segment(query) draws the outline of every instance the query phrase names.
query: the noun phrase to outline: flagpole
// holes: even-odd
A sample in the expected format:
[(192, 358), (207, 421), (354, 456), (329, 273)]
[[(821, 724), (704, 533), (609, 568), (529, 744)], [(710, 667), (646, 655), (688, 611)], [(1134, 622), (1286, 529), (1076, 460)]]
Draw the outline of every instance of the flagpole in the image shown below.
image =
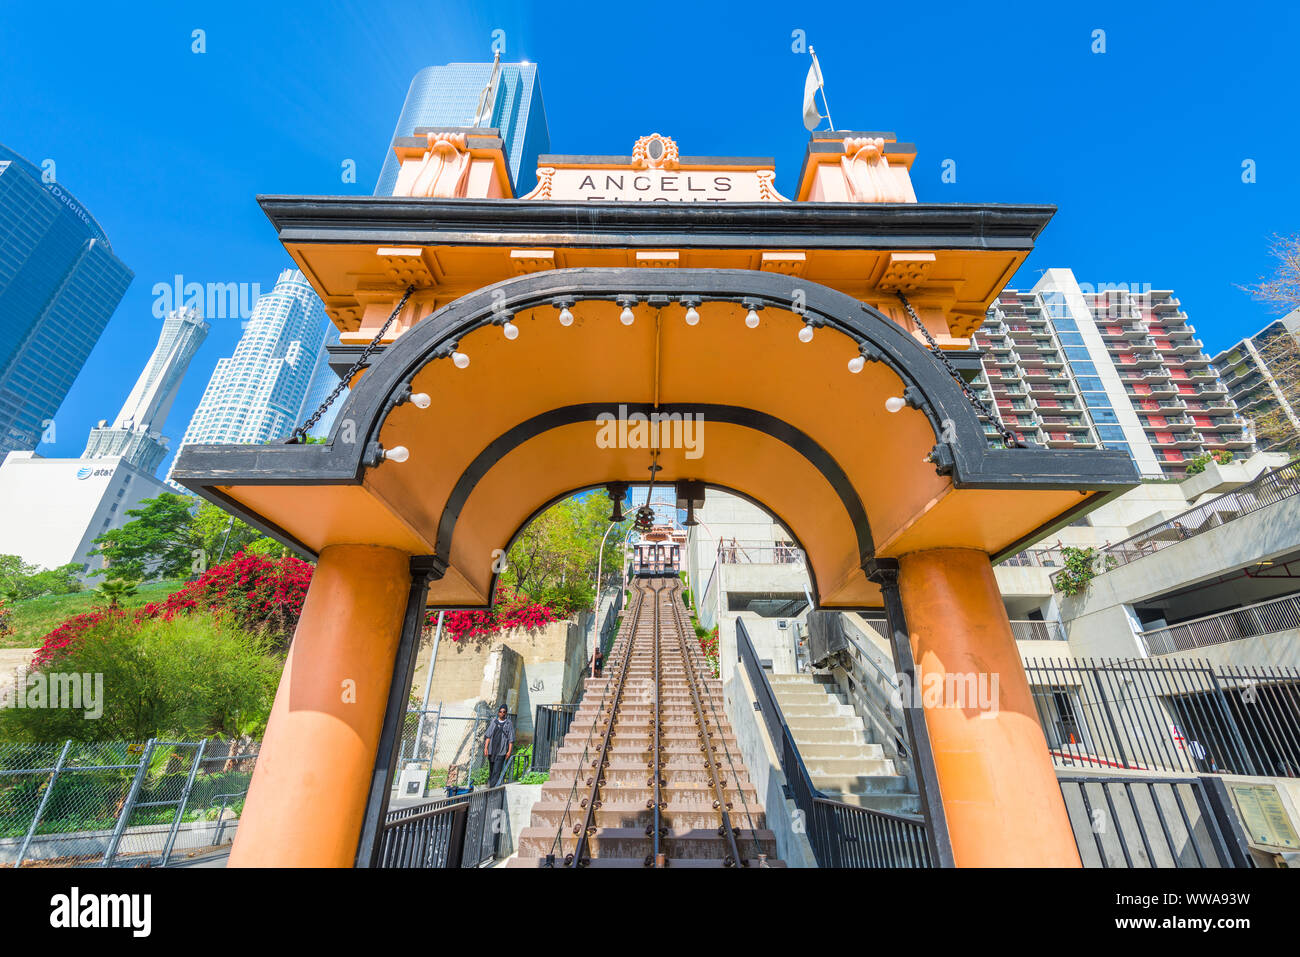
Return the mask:
[(834, 124), (830, 114), (829, 105), (824, 88), (824, 78), (814, 49), (810, 44), (809, 49), (817, 71), (818, 81), (818, 88), (821, 93), (824, 106), (826, 110), (826, 117), (830, 126), (830, 132), (835, 130)]

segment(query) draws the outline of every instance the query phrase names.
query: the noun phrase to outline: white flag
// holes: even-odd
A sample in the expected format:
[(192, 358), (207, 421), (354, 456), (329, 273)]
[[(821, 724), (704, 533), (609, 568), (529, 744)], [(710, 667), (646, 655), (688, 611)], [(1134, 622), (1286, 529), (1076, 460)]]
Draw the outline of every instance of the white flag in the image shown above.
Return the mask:
[(822, 84), (822, 77), (815, 57), (809, 70), (805, 83), (803, 114), (803, 121), (807, 130), (812, 131), (817, 127), (823, 118), (818, 109), (815, 97), (816, 91)]

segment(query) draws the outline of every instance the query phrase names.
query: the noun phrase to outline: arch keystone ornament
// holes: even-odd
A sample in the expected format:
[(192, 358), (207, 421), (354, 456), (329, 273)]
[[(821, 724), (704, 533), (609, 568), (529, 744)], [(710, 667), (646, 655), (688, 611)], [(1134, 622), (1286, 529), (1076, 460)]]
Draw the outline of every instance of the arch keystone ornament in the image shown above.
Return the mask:
[[(414, 281), (415, 257), (438, 279), (431, 298), (388, 342), (348, 340), (331, 349), (331, 364), (352, 383), (326, 444), (185, 447), (174, 470), (175, 479), (319, 564), (276, 704), (231, 864), (367, 864), (373, 859), (424, 610), (490, 605), (497, 574), (493, 557), (540, 511), (573, 492), (647, 483), (681, 488), (730, 490), (769, 509), (804, 551), (818, 608), (889, 610), (900, 667), (999, 671), (998, 713), (983, 717), (930, 704), (912, 710), (913, 731), (933, 743), (929, 822), (957, 864), (1077, 864), (1047, 751), (1034, 717), (989, 565), (1138, 483), (1125, 452), (993, 447), (961, 379), (975, 371), (961, 329), (995, 299), (1051, 215), (1051, 207), (976, 206), (810, 199), (846, 187), (840, 161), (887, 162), (905, 175), (913, 151), (887, 135), (849, 156), (841, 135), (813, 134), (796, 202), (760, 196), (761, 158), (682, 157), (668, 138), (643, 137), (630, 157), (543, 157), (548, 176), (530, 198), (478, 195), (457, 197), (263, 197), (261, 201), (286, 248), (321, 292), (366, 303), (368, 329), (378, 329)], [(704, 174), (754, 188), (720, 216), (716, 204), (638, 199), (635, 176), (653, 177), (664, 195), (702, 185)], [(658, 443), (597, 441), (603, 427), (637, 416), (658, 425)], [(342, 672), (359, 682), (356, 704), (331, 703)], [(735, 636), (723, 634), (720, 657), (725, 681), (736, 659)], [(387, 272), (379, 248), (401, 249), (403, 268)], [(588, 176), (606, 196), (586, 195), (577, 185)], [(334, 754), (310, 767), (298, 756)]]

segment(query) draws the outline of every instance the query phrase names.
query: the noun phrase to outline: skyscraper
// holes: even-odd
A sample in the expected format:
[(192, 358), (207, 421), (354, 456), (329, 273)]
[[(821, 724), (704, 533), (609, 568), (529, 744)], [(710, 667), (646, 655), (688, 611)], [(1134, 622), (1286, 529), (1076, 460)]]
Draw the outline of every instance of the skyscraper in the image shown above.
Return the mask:
[(180, 444), (260, 444), (287, 434), (295, 427), (324, 342), (328, 322), (323, 305), (299, 270), (284, 270), (271, 291), (259, 297), (233, 355), (219, 360)]
[(0, 457), (14, 449), (32, 449), (36, 447), (133, 278), (133, 272), (115, 255), (104, 231), (89, 212), (64, 188), (27, 160), (0, 144)]
[(1022, 439), (1061, 448), (1102, 445), (1128, 452), (1143, 475), (1179, 477), (1190, 460), (1208, 451), (1248, 452), (1254, 448), (1253, 437), (1171, 290), (1084, 290), (1069, 269), (1048, 269), (1032, 291), (1004, 290), (976, 336), (976, 345), (984, 350), (984, 372), (974, 387), (996, 403), (1000, 417)]
[(91, 431), (85, 452), (81, 458), (46, 458), (26, 450), (9, 451), (0, 467), (0, 500), (11, 502), (41, 502), (46, 507), (10, 509), (0, 527), (0, 554), (15, 554), (36, 565), (51, 568), (73, 563), (83, 577), (102, 567), (102, 558), (93, 554), (95, 538), (129, 522), (128, 512), (147, 499), (172, 490), (153, 475), (167, 452), (161, 430), (189, 362), (208, 332), (208, 326), (194, 309), (178, 309), (166, 316), (159, 340), (113, 424), (103, 421)]
[[(322, 347), (304, 397), (298, 418), (300, 424), (319, 407), (340, 382), (339, 376), (330, 368), (327, 348)], [(339, 411), (346, 400), (348, 390), (344, 389), (309, 431), (310, 436), (316, 438), (324, 438), (328, 436)], [(337, 332), (331, 324), (326, 330), (326, 342), (334, 341), (337, 337)]]
[(1300, 453), (1300, 309), (1296, 309), (1215, 356), (1214, 363), (1220, 370), (1231, 397), (1244, 415), (1253, 421), (1261, 450)]
[(116, 418), (110, 424), (103, 422), (91, 432), (83, 457), (88, 459), (119, 456), (143, 472), (153, 475), (166, 455), (167, 447), (162, 429), (189, 363), (208, 333), (209, 327), (194, 309), (176, 309), (167, 315), (155, 349)]
[[(503, 141), (517, 197), (533, 188), (538, 155), (549, 149), (549, 135), (536, 64), (454, 63), (423, 68), (413, 79), (391, 140), (412, 135), (417, 127), (465, 128), (496, 128)], [(374, 195), (391, 195), (401, 165), (389, 147)]]

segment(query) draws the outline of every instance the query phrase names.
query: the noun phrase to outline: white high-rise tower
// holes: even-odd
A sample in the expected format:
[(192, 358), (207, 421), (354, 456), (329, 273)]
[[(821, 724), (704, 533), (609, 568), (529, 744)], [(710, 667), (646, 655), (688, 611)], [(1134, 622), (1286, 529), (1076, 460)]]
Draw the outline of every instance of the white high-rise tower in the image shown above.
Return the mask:
[[(220, 359), (180, 444), (260, 444), (289, 433), (295, 426), (330, 324), (320, 300), (299, 270), (284, 270), (272, 290), (262, 295), (254, 306), (244, 332), (231, 357)], [(171, 480), (169, 470), (168, 483), (179, 489)]]
[(157, 345), (116, 418), (112, 422), (102, 421), (90, 433), (83, 458), (94, 459), (119, 456), (144, 473), (153, 474), (166, 456), (167, 446), (162, 429), (189, 363), (206, 337), (210, 327), (194, 309), (186, 308), (171, 311), (166, 317)]

